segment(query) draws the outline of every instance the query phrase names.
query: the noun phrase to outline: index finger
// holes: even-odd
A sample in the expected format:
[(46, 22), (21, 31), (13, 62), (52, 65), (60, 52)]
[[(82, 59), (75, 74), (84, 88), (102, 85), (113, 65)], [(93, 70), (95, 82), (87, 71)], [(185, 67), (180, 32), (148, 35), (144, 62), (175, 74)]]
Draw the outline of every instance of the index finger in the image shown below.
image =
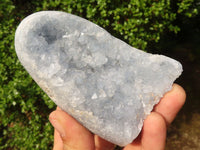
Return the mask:
[(168, 125), (172, 122), (177, 114), (184, 104), (185, 102), (186, 96), (185, 92), (183, 88), (177, 84), (174, 84), (171, 91), (167, 92), (157, 105), (155, 106), (154, 111), (160, 114), (164, 117), (165, 120)]

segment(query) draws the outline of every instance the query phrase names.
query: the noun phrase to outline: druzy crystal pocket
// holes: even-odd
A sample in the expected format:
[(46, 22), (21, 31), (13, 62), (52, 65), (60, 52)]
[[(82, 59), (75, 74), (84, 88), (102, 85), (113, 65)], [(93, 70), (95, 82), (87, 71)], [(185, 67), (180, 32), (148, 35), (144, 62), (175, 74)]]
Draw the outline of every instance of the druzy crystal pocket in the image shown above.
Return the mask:
[(18, 57), (25, 68), (37, 83), (59, 107), (71, 115), (87, 128), (94, 133), (109, 141), (122, 146), (132, 142), (139, 134), (143, 125), (143, 121), (164, 94), (171, 89), (173, 82), (182, 73), (182, 67), (180, 63), (170, 58), (160, 55), (153, 55), (134, 48), (122, 41), (114, 37), (100, 27), (95, 24), (77, 16), (62, 12), (54, 11), (42, 11), (29, 16), (22, 21), (17, 29), (15, 37), (15, 46)]

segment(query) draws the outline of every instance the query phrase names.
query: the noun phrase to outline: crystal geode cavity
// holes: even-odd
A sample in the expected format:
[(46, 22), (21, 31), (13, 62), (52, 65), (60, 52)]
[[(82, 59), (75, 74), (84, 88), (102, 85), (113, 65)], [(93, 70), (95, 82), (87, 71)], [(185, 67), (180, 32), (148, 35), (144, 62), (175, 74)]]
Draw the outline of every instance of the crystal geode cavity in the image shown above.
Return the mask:
[(71, 115), (92, 132), (113, 143), (123, 146), (132, 142), (139, 134), (143, 125), (143, 121), (164, 94), (171, 89), (173, 82), (182, 73), (182, 67), (180, 63), (170, 58), (160, 55), (153, 55), (134, 48), (122, 41), (112, 36), (106, 31), (95, 24), (77, 16), (62, 12), (54, 11), (42, 11), (29, 16), (22, 21), (17, 29), (15, 37), (15, 48), (20, 61), (33, 78), (38, 84), (58, 106)]

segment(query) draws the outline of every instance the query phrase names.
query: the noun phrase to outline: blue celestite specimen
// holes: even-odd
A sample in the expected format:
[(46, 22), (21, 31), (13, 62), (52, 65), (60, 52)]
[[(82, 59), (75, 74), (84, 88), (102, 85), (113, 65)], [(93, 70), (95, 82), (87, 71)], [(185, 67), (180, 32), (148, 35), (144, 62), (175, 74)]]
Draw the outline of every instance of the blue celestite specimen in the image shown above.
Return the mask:
[(20, 61), (33, 78), (38, 84), (58, 106), (71, 115), (87, 128), (94, 133), (109, 141), (121, 146), (131, 143), (139, 134), (143, 125), (143, 121), (164, 94), (171, 89), (172, 85), (175, 80), (182, 73), (182, 67), (180, 63), (170, 58), (160, 55), (153, 55), (134, 48), (122, 41), (114, 37), (102, 28), (91, 22), (77, 16), (62, 12), (54, 11), (43, 11), (32, 14), (22, 21), (17, 29), (15, 37), (15, 48)]

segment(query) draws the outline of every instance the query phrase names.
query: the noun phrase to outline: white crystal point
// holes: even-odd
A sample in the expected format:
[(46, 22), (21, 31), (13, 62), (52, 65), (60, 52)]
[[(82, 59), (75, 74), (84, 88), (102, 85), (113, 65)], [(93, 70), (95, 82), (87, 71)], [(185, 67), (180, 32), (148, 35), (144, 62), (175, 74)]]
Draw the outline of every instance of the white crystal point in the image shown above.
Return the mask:
[(174, 81), (182, 73), (182, 67), (180, 63), (170, 58), (160, 55), (152, 55), (132, 47), (124, 42), (112, 36), (106, 31), (95, 24), (77, 16), (62, 12), (54, 11), (43, 11), (32, 14), (23, 20), (17, 29), (15, 37), (15, 48), (20, 61), (33, 78), (38, 84), (58, 106), (71, 115), (92, 132), (111, 142), (121, 146), (129, 144), (137, 137), (141, 130), (145, 118), (151, 111), (154, 105), (158, 103), (160, 99), (166, 92), (170, 90)]

